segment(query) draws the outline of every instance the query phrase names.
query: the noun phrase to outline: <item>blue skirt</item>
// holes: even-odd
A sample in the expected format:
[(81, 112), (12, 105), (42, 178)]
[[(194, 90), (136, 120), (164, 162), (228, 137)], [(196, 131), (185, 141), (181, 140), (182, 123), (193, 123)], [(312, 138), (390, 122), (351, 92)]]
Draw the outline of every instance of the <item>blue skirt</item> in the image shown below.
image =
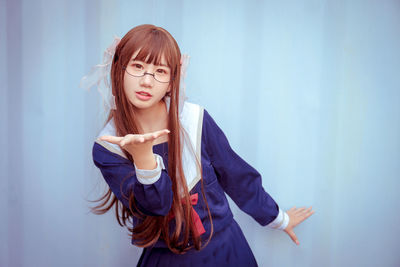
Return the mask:
[(239, 226), (235, 220), (232, 220), (228, 227), (214, 234), (208, 245), (200, 251), (193, 249), (184, 254), (176, 254), (172, 252), (167, 248), (147, 248), (143, 250), (141, 257), (137, 265), (138, 267), (147, 266), (172, 266), (181, 267), (188, 266), (193, 267), (216, 266), (220, 267), (225, 266), (244, 266), (249, 267), (254, 266), (258, 266), (251, 250)]

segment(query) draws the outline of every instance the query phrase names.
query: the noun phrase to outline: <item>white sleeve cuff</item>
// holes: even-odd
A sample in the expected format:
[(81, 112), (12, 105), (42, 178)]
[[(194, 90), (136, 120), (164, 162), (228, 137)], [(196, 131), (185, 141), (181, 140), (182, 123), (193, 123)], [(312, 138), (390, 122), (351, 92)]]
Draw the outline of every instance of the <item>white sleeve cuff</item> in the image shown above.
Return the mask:
[(137, 178), (140, 183), (148, 185), (151, 184), (155, 183), (161, 177), (161, 173), (162, 169), (166, 169), (165, 168), (162, 157), (158, 154), (154, 154), (157, 165), (155, 169), (151, 170), (148, 170), (138, 169), (134, 163)]
[(267, 226), (274, 229), (282, 230), (286, 228), (289, 223), (289, 217), (287, 213), (282, 211), (279, 207), (279, 212), (277, 217), (276, 217), (274, 221), (273, 221), (269, 224)]

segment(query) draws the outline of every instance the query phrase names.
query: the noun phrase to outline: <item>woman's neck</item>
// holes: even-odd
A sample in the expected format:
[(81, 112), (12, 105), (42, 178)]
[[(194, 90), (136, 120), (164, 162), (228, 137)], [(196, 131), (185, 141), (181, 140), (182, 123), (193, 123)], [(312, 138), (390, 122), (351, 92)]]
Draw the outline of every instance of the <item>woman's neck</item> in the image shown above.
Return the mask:
[(135, 112), (136, 117), (144, 133), (148, 133), (168, 128), (168, 114), (165, 102), (162, 100), (155, 105), (149, 108), (145, 109), (136, 109)]

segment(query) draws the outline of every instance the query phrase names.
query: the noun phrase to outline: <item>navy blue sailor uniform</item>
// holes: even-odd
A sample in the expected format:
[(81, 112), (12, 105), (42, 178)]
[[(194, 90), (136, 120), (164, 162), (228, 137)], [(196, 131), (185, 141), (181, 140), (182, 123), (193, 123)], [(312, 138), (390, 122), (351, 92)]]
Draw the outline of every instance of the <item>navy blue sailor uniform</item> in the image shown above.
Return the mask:
[[(201, 191), (200, 172), (193, 157), (200, 159), (203, 176), (204, 190), (213, 221), (214, 231), (211, 241), (206, 247), (199, 251), (192, 249), (182, 255), (175, 254), (169, 250), (163, 240), (158, 240), (154, 246), (144, 249), (137, 266), (257, 266), (254, 256), (239, 226), (233, 218), (225, 193), (229, 195), (239, 208), (251, 216), (261, 225), (279, 229), (285, 229), (289, 219), (286, 213), (282, 211), (274, 200), (263, 188), (260, 174), (233, 151), (225, 135), (206, 110), (195, 104), (185, 102), (180, 117), (181, 124), (185, 130), (185, 136), (182, 154), (182, 161), (185, 175), (190, 195), (198, 195), (197, 203), (192, 206), (197, 214), (205, 231), (201, 236), (204, 243), (209, 238), (211, 227), (207, 210)], [(118, 145), (113, 144), (97, 139), (93, 147), (93, 158), (95, 165), (99, 168), (111, 190), (122, 204), (129, 208), (128, 193), (132, 189), (138, 208), (149, 216), (164, 216), (169, 213), (172, 203), (172, 183), (167, 171), (168, 167), (168, 142), (162, 143), (153, 146), (153, 151), (158, 166), (153, 170), (140, 170), (127, 158)], [(111, 119), (98, 136), (115, 135), (115, 126)]]

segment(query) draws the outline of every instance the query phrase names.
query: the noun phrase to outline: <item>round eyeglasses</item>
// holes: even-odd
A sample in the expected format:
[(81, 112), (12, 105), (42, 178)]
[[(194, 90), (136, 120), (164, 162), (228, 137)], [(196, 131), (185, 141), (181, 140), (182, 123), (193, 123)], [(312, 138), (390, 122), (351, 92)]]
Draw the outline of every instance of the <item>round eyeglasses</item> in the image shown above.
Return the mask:
[(160, 68), (161, 69), (155, 69), (157, 70), (153, 73), (146, 72), (143, 68), (133, 66), (129, 66), (124, 68), (128, 74), (134, 77), (143, 77), (144, 75), (148, 75), (153, 76), (153, 78), (157, 81), (161, 83), (169, 83), (171, 79), (171, 75), (164, 69)]

